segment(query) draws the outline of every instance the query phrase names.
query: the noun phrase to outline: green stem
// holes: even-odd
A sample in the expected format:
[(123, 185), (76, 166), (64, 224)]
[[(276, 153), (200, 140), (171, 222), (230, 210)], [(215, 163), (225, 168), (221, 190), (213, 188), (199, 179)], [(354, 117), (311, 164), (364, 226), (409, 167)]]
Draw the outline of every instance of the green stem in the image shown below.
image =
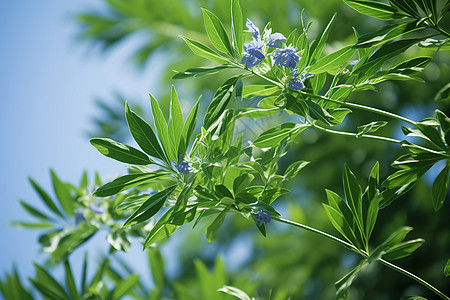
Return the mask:
[[(279, 222), (287, 224), (304, 229), (309, 231), (320, 235), (332, 240), (338, 243), (346, 248), (359, 254), (365, 258), (368, 258), (368, 253), (363, 250), (361, 250), (349, 243), (325, 232), (309, 226), (279, 217), (273, 217), (272, 219)], [(419, 277), (405, 270), (400, 267), (385, 260), (381, 258), (377, 260), (384, 265), (412, 279), (424, 286), (433, 292), (437, 295), (446, 300), (450, 300), (450, 298), (433, 286), (426, 281)]]
[(367, 138), (385, 141), (398, 144), (401, 144), (402, 142), (398, 140), (386, 137), (371, 135), (364, 134), (359, 136), (355, 133), (346, 132), (333, 130), (325, 128), (324, 128), (313, 123), (312, 122), (311, 126), (325, 132), (339, 135), (350, 136), (360, 138)]
[(384, 265), (408, 277), (416, 281), (430, 290), (439, 296), (443, 299), (448, 300), (450, 300), (450, 298), (443, 293), (439, 290), (421, 278), (405, 270), (400, 267), (389, 262), (383, 259), (379, 259), (378, 261)]
[(408, 123), (415, 125), (416, 122), (402, 116), (392, 113), (379, 109), (366, 106), (354, 103), (348, 102), (344, 102), (332, 99), (319, 95), (315, 95), (307, 92), (301, 91), (299, 91), (301, 94), (310, 97), (327, 101), (350, 107), (359, 109), (364, 110), (382, 115)]
[(365, 255), (356, 247), (351, 244), (332, 235), (315, 228), (299, 223), (279, 217), (273, 217), (272, 219), (277, 221), (307, 230), (325, 237), (334, 241), (338, 243), (343, 246), (349, 250), (356, 252), (362, 255), (363, 256), (367, 257), (367, 255)]

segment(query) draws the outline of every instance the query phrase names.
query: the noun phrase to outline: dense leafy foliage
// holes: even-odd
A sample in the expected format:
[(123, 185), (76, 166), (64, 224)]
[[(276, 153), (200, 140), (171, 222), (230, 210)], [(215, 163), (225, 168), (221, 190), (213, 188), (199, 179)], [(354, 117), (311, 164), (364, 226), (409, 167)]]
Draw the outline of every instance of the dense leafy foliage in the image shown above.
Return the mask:
[[(344, 0), (347, 5), (364, 15), (394, 22), (362, 35), (354, 28), (353, 42), (347, 42), (336, 49), (328, 47), (330, 33), (339, 16), (333, 15), (316, 39), (310, 39), (312, 22), (306, 22), (302, 11), (300, 27), (285, 35), (272, 29), (277, 19), (263, 27), (245, 18), (238, 0), (231, 0), (231, 19), (225, 20), (209, 10), (202, 9), (207, 40), (187, 31), (181, 36), (193, 53), (214, 63), (210, 66), (192, 66), (172, 76), (176, 80), (205, 76), (216, 79), (221, 73), (229, 74), (213, 95), (201, 121), (201, 98), (194, 104), (189, 113), (183, 111), (177, 90), (172, 85), (168, 110), (150, 93), (150, 101), (153, 123), (147, 121), (125, 103), (126, 122), (136, 147), (106, 137), (90, 139), (91, 144), (102, 154), (127, 165), (128, 173), (102, 185), (97, 175), (94, 192), (85, 174), (78, 188), (64, 182), (52, 171), (51, 175), (58, 206), (41, 186), (31, 179), (32, 186), (56, 219), (23, 202), (23, 207), (40, 221), (33, 223), (16, 222), (21, 226), (52, 229), (39, 239), (44, 251), (49, 252), (51, 263), (63, 263), (65, 267), (65, 285), (55, 281), (46, 269), (36, 264), (36, 277), (29, 279), (37, 292), (51, 299), (97, 298), (118, 299), (126, 294), (136, 298), (217, 299), (234, 297), (240, 299), (262, 298), (278, 285), (267, 288), (252, 282), (251, 275), (232, 282), (228, 280), (222, 261), (218, 260), (211, 274), (201, 261), (195, 263), (197, 276), (192, 286), (183, 281), (168, 283), (164, 275), (163, 261), (159, 248), (172, 234), (189, 223), (194, 227), (204, 226), (207, 242), (221, 243), (221, 231), (236, 235), (250, 224), (270, 240), (275, 221), (318, 234), (355, 253), (354, 268), (335, 283), (336, 299), (348, 299), (353, 282), (370, 266), (381, 264), (398, 272), (428, 289), (432, 295), (447, 299), (446, 292), (391, 262), (411, 255), (426, 241), (422, 238), (404, 239), (414, 229), (403, 224), (394, 228), (388, 226), (374, 237), (382, 212), (396, 209), (397, 200), (420, 184), (421, 179), (428, 170), (441, 167), (430, 188), (430, 205), (439, 215), (448, 195), (450, 144), (450, 117), (438, 108), (432, 117), (414, 121), (402, 115), (350, 100), (369, 91), (381, 90), (388, 81), (422, 81), (422, 74), (438, 53), (447, 53), (450, 35), (443, 26), (450, 9), (450, 2), (393, 0), (388, 3), (365, 0)], [(322, 132), (340, 139), (393, 144), (401, 155), (391, 160), (394, 171), (380, 175), (380, 163), (373, 159), (367, 181), (364, 186), (356, 174), (364, 174), (363, 170), (342, 166), (343, 197), (335, 192), (337, 179), (332, 177), (333, 186), (323, 186), (328, 204), (323, 203), (324, 210), (314, 211), (314, 215), (324, 215), (345, 240), (321, 230), (283, 217), (299, 210), (297, 203), (282, 204), (294, 187), (289, 183), (320, 162), (298, 153), (296, 148), (300, 136), (306, 136), (312, 132)], [(105, 258), (91, 282), (87, 283), (85, 262), (80, 292), (76, 287), (68, 259), (70, 254), (100, 229), (107, 229), (111, 252), (128, 250), (131, 237), (137, 237), (148, 253), (155, 286), (149, 291), (128, 266), (122, 265), (126, 272), (118, 273), (108, 265), (113, 258)], [(112, 25), (123, 19), (146, 18), (144, 1), (110, 1), (115, 10), (121, 12), (106, 28), (93, 26), (106, 23), (89, 15), (80, 16), (82, 20), (107, 43), (111, 44), (133, 31), (131, 27), (115, 32)], [(5, 298), (31, 297), (16, 272), (1, 282), (1, 291)], [(285, 238), (265, 248), (278, 252), (277, 247), (290, 247), (299, 231), (288, 231)], [(273, 299), (308, 295), (300, 289), (279, 288)], [(440, 86), (434, 97), (438, 102), (448, 101), (449, 84)], [(365, 113), (372, 114), (371, 121), (346, 130), (348, 120), (367, 120)], [(249, 121), (263, 126), (256, 133), (239, 131)], [(156, 38), (140, 52), (141, 59), (160, 43)], [(402, 129), (403, 137), (387, 136), (396, 128)], [(441, 277), (450, 275), (448, 262), (442, 266)], [(276, 274), (277, 267), (284, 269), (280, 262), (268, 269)], [(322, 260), (333, 254), (318, 252)], [(424, 299), (418, 296), (409, 296), (404, 299)], [(261, 258), (270, 264), (271, 256)], [(300, 271), (288, 270), (288, 276)], [(271, 282), (262, 275), (261, 282)], [(182, 19), (171, 22), (178, 26)], [(425, 49), (427, 54), (413, 49)]]

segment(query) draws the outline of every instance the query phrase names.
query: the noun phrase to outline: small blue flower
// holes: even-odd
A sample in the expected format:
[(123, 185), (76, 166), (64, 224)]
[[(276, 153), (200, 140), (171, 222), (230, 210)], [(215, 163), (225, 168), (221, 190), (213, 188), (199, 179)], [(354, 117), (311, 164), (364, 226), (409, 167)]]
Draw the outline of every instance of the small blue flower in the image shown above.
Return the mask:
[(257, 65), (266, 57), (258, 50), (260, 49), (264, 46), (264, 42), (254, 40), (249, 43), (244, 44), (244, 48), (245, 52), (243, 57), (242, 57), (241, 62), (243, 65), (244, 63), (247, 68), (252, 68), (252, 67)]
[(191, 169), (192, 169), (189, 163), (184, 161), (185, 162), (179, 163), (181, 164), (176, 164), (175, 167), (179, 173), (186, 174), (190, 173)]
[(274, 62), (277, 66), (282, 66), (286, 67), (295, 68), (297, 63), (299, 62), (300, 58), (297, 54), (297, 48), (293, 47), (288, 47), (283, 49), (279, 49), (275, 52), (273, 56)]
[(84, 216), (83, 209), (79, 209), (75, 210), (75, 216), (74, 220), (76, 225), (77, 225), (82, 222), (85, 222), (86, 220), (86, 218)]
[(258, 227), (260, 227), (265, 223), (270, 223), (271, 219), (271, 217), (270, 213), (262, 210), (261, 210), (257, 212), (255, 216), (256, 220), (256, 223)]
[(294, 69), (292, 73), (292, 78), (289, 82), (288, 87), (295, 90), (299, 90), (304, 88), (305, 87), (305, 83), (304, 85), (303, 80), (305, 80), (307, 78), (314, 76), (314, 74), (309, 73), (305, 73), (300, 75), (300, 79), (296, 79), (298, 78), (298, 70), (296, 69)]
[(282, 44), (286, 42), (287, 39), (286, 38), (283, 34), (279, 33), (275, 33), (270, 35), (268, 41), (267, 46), (271, 48), (281, 48)]
[(249, 19), (247, 17), (246, 25), (249, 31), (251, 32), (254, 39), (257, 40), (260, 36), (259, 28), (255, 26), (253, 22)]

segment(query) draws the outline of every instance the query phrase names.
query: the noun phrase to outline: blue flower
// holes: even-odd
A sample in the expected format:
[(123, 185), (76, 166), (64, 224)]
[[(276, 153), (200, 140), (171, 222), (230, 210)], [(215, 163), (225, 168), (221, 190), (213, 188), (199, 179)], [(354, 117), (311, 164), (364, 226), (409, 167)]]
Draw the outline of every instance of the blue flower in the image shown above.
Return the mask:
[(306, 79), (307, 78), (312, 77), (316, 74), (307, 73), (305, 73), (301, 75), (300, 78), (302, 81)]
[(267, 46), (271, 48), (281, 48), (282, 44), (286, 42), (287, 39), (286, 38), (283, 34), (279, 33), (275, 33), (270, 35), (268, 41)]
[(288, 87), (295, 90), (299, 90), (304, 88), (305, 86), (303, 82), (304, 79), (314, 76), (314, 74), (308, 73), (301, 74), (300, 79), (301, 80), (297, 79), (298, 77), (298, 70), (296, 69), (294, 69), (292, 74), (292, 78), (289, 82)]
[(257, 212), (255, 216), (256, 220), (256, 223), (258, 227), (260, 227), (265, 223), (270, 223), (271, 219), (271, 217), (270, 213), (262, 210), (261, 210)]
[(179, 163), (181, 164), (176, 164), (175, 167), (179, 173), (186, 174), (190, 173), (191, 169), (192, 169), (189, 163), (184, 161), (185, 162)]
[(255, 26), (251, 20), (247, 18), (246, 25), (249, 31), (251, 32), (254, 39), (257, 40), (260, 36), (259, 28)]
[(279, 49), (275, 52), (273, 56), (274, 62), (277, 66), (282, 66), (286, 67), (295, 68), (297, 63), (298, 63), (300, 58), (297, 54), (297, 48), (293, 47), (288, 47), (283, 49)]
[(259, 50), (260, 49), (264, 46), (264, 42), (254, 40), (249, 43), (244, 44), (244, 48), (245, 52), (243, 58), (242, 57), (241, 62), (243, 65), (244, 63), (247, 68), (251, 68), (254, 66), (258, 65), (265, 57)]
[(81, 222), (85, 222), (86, 220), (86, 218), (84, 216), (83, 209), (76, 209), (75, 212), (75, 216), (74, 220), (76, 225), (80, 224)]

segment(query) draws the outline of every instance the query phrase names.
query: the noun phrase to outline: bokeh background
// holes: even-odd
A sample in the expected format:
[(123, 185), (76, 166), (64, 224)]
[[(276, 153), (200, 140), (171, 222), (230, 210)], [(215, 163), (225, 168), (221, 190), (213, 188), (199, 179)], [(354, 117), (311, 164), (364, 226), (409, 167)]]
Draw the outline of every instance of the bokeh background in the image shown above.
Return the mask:
[[(0, 271), (10, 270), (15, 264), (23, 276), (33, 274), (32, 261), (43, 261), (46, 254), (39, 254), (38, 232), (8, 227), (9, 221), (27, 219), (17, 200), (23, 199), (39, 207), (39, 200), (26, 179), (30, 176), (51, 191), (49, 169), (53, 168), (64, 181), (78, 183), (84, 170), (92, 177), (96, 171), (105, 179), (127, 172), (123, 166), (100, 155), (89, 143), (89, 136), (107, 136), (126, 142), (128, 138), (121, 101), (126, 100), (148, 117), (150, 112), (147, 92), (152, 92), (166, 106), (171, 83), (176, 84), (185, 112), (200, 94), (204, 95), (203, 112), (215, 90), (226, 77), (171, 81), (172, 69), (180, 70), (209, 63), (193, 56), (177, 35), (188, 35), (205, 42), (200, 6), (213, 10), (221, 19), (229, 21), (229, 1), (140, 1), (118, 1), (84, 0), (66, 1), (0, 1), (0, 179), (2, 194), (0, 214), (0, 235), (1, 241)], [(357, 257), (322, 238), (276, 225), (265, 239), (246, 222), (230, 218), (214, 244), (207, 244), (201, 230), (177, 232), (163, 254), (166, 259), (166, 271), (172, 279), (187, 282), (192, 279), (194, 258), (200, 258), (211, 267), (219, 254), (223, 255), (230, 278), (259, 284), (259, 295), (266, 296), (271, 292), (275, 299), (329, 299), (334, 293), (333, 283), (357, 263)], [(282, 198), (278, 207), (287, 217), (336, 233), (328, 221), (321, 205), (325, 200), (324, 188), (342, 193), (340, 177), (345, 163), (349, 164), (359, 178), (365, 178), (376, 160), (381, 162), (381, 179), (394, 171), (388, 164), (403, 152), (392, 145), (325, 135), (319, 132), (306, 131), (280, 166), (283, 170), (294, 160), (309, 160), (314, 162), (292, 182), (290, 195)], [(433, 212), (430, 199), (430, 180), (439, 170), (433, 169), (412, 191), (381, 212), (374, 234), (374, 242), (381, 242), (396, 228), (407, 224), (416, 228), (411, 237), (422, 237), (427, 241), (412, 257), (400, 261), (400, 265), (422, 276), (448, 293), (450, 284), (441, 273), (450, 252), (449, 219), (450, 206), (448, 202), (438, 213)], [(316, 37), (334, 13), (338, 13), (326, 51), (355, 42), (352, 26), (362, 33), (380, 28), (384, 22), (358, 14), (339, 0), (327, 1), (285, 0), (277, 1), (242, 1), (243, 14), (261, 27), (270, 21), (274, 30), (287, 34), (291, 28), (299, 27), (301, 11), (305, 8), (304, 19), (314, 22), (309, 35)], [(372, 91), (358, 93), (352, 100), (403, 114), (415, 120), (432, 115), (436, 107), (448, 113), (450, 106), (432, 101), (436, 92), (450, 80), (450, 58), (448, 52), (439, 52), (423, 74), (423, 82), (389, 82), (381, 84), (378, 93)], [(422, 287), (394, 272), (372, 265), (358, 277), (352, 292), (353, 299), (395, 299), (408, 294), (430, 295)], [(350, 117), (344, 125), (349, 130), (378, 119), (373, 115), (361, 113)], [(139, 272), (144, 273), (139, 244), (134, 240), (131, 255), (125, 255)], [(90, 250), (100, 253), (106, 249), (103, 235), (87, 245)], [(381, 132), (402, 139), (398, 124), (393, 123)], [(434, 55), (427, 50), (415, 48), (404, 55)], [(276, 123), (278, 119), (270, 119), (253, 130)]]

